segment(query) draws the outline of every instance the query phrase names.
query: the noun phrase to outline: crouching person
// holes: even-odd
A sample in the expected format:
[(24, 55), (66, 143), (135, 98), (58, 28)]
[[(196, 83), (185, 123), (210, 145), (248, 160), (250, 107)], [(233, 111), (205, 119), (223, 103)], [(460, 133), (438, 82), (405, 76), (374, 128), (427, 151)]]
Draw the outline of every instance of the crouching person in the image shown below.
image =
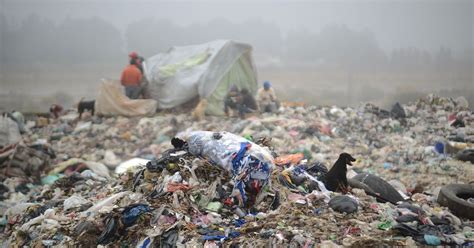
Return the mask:
[(257, 100), (260, 111), (264, 113), (267, 112), (273, 113), (277, 111), (279, 107), (279, 103), (272, 87), (271, 86), (270, 82), (266, 81), (265, 81), (263, 85), (263, 88), (259, 89), (258, 93), (257, 94)]
[(238, 101), (238, 105), (239, 117), (243, 119), (243, 118), (247, 117), (248, 114), (253, 114), (257, 112), (258, 110), (258, 106), (254, 97), (250, 92), (249, 90), (244, 88), (245, 89), (242, 89), (240, 93), (241, 97), (239, 103)]

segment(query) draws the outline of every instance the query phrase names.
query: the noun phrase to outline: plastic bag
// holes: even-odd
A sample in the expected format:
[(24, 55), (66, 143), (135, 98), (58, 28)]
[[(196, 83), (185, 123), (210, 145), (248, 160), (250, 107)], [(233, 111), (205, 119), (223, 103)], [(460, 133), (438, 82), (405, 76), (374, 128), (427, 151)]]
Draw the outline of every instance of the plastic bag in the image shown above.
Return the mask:
[(225, 132), (196, 131), (190, 133), (184, 138), (188, 143), (188, 148), (190, 153), (196, 156), (202, 156), (209, 160), (214, 164), (226, 170), (231, 173), (234, 186), (232, 196), (236, 197), (240, 206), (247, 205), (253, 205), (264, 187), (268, 186), (270, 182), (269, 178), (274, 167), (273, 158), (268, 150), (240, 136)]
[(17, 123), (8, 117), (0, 116), (0, 147), (6, 146), (11, 144), (15, 144), (21, 140), (21, 137), (19, 129)]
[(79, 207), (82, 205), (89, 203), (89, 201), (88, 201), (82, 197), (77, 195), (73, 195), (64, 201), (63, 205), (64, 207), (64, 211), (78, 207)]

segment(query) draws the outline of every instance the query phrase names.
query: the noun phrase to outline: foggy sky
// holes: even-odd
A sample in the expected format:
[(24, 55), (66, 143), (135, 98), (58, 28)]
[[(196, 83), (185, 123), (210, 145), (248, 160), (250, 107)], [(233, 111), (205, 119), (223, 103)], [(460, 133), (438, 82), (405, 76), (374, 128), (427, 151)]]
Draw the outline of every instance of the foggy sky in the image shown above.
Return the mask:
[(241, 23), (249, 19), (259, 19), (275, 24), (279, 27), (283, 37), (291, 30), (305, 30), (317, 32), (326, 25), (344, 25), (355, 30), (367, 30), (372, 31), (383, 50), (389, 50), (405, 47), (416, 47), (432, 51), (445, 47), (451, 48), (456, 53), (462, 53), (473, 46), (473, 1), (446, 0), (442, 1), (388, 1), (384, 0), (376, 1), (272, 1), (156, 1), (123, 0), (0, 0), (0, 10), (7, 18), (9, 24), (17, 25), (32, 12), (59, 22), (68, 17), (75, 18), (84, 18), (98, 16), (115, 25), (120, 31), (124, 32), (128, 24), (147, 17), (159, 19), (168, 19), (175, 23), (185, 26), (197, 23), (206, 23), (215, 19), (226, 19), (235, 23)]
[[(259, 80), (271, 80), (282, 99), (319, 104), (355, 105), (360, 101), (377, 101), (388, 104), (397, 101), (406, 102), (427, 93), (439, 93), (446, 96), (465, 95), (474, 107), (474, 73), (473, 16), (474, 0), (372, 0), (295, 1), (269, 0), (155, 1), (133, 0), (0, 0), (0, 107), (32, 110), (45, 109), (54, 101), (66, 105), (83, 97), (94, 98), (101, 78), (117, 79), (128, 58), (126, 54), (134, 49), (146, 58), (175, 46), (196, 44), (218, 39), (232, 39), (251, 44), (258, 71)], [(37, 94), (27, 101), (20, 94)]]

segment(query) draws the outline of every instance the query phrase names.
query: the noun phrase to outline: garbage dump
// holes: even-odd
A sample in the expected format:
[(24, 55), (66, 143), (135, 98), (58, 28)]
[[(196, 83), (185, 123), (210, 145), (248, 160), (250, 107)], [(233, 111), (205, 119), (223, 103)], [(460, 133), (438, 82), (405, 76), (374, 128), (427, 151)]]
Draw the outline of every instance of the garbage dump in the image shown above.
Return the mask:
[[(398, 104), (389, 112), (369, 103), (356, 108), (331, 106), (281, 107), (278, 114), (268, 114), (242, 119), (207, 116), (205, 120), (194, 122), (189, 114), (158, 114), (146, 117), (84, 117), (77, 124), (72, 113), (41, 127), (26, 123), (28, 131), (11, 144), (1, 145), (0, 167), (4, 172), (13, 171), (18, 173), (2, 173), (0, 188), (1, 239), (3, 247), (68, 247), (72, 246), (95, 247), (219, 247), (223, 246), (260, 247), (420, 246), (425, 245), (474, 246), (474, 204), (472, 151), (474, 144), (474, 117), (462, 100), (430, 95), (405, 105)], [(454, 113), (465, 126), (451, 125), (448, 116)], [(331, 179), (339, 183), (333, 188)]]

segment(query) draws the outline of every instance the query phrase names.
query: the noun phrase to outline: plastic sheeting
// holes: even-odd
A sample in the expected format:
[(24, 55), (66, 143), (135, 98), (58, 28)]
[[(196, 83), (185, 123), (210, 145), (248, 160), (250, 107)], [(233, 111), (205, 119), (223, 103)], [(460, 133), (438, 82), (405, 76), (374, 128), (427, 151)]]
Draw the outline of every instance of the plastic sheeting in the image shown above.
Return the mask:
[(152, 115), (156, 112), (157, 106), (157, 101), (150, 99), (141, 99), (133, 100), (124, 95), (124, 88), (117, 82), (102, 80), (103, 81), (100, 87), (98, 96), (97, 97), (95, 105), (96, 114), (107, 115), (140, 116), (145, 116)]
[(0, 147), (6, 146), (12, 144), (14, 144), (20, 141), (21, 139), (20, 131), (16, 122), (8, 117), (0, 116)]
[[(198, 45), (178, 47), (173, 47), (167, 52), (156, 55), (148, 59), (144, 63), (144, 67), (145, 75), (149, 83), (148, 89), (152, 99), (158, 100), (158, 108), (173, 108), (189, 101), (196, 97), (209, 98), (210, 102), (209, 107), (211, 114), (223, 114), (223, 99), (229, 88), (233, 84), (240, 88), (244, 87), (255, 93), (257, 87), (257, 78), (255, 66), (251, 54), (252, 47), (246, 44), (227, 40), (218, 40), (211, 42)], [(217, 105), (222, 107), (216, 108)]]
[(273, 169), (273, 157), (268, 150), (240, 136), (231, 133), (225, 132), (195, 131), (187, 133), (181, 133), (177, 135), (178, 137), (188, 141), (190, 153), (196, 155), (203, 155), (211, 161), (229, 172), (233, 171), (232, 162), (234, 156), (241, 148), (241, 143), (248, 143), (252, 146), (247, 151), (249, 155), (251, 155), (260, 160), (270, 164)]
[[(187, 134), (177, 135), (187, 140), (189, 152), (196, 156), (202, 156), (217, 165), (231, 173), (233, 180), (234, 187), (232, 195), (239, 199), (239, 205), (249, 204), (248, 199), (252, 202), (256, 199), (255, 192), (261, 192), (261, 190), (270, 184), (270, 177), (271, 173), (274, 168), (273, 157), (267, 149), (245, 139), (245, 138), (226, 132), (195, 131)], [(255, 193), (248, 192), (251, 187), (258, 187), (252, 191)]]
[(224, 99), (232, 85), (234, 85), (241, 89), (245, 88), (255, 95), (258, 87), (257, 83), (257, 79), (254, 72), (252, 68), (251, 60), (246, 57), (251, 55), (248, 53), (240, 57), (240, 58), (223, 77), (217, 87), (207, 99), (208, 101), (208, 105), (206, 111), (207, 114), (214, 115), (224, 115)]

